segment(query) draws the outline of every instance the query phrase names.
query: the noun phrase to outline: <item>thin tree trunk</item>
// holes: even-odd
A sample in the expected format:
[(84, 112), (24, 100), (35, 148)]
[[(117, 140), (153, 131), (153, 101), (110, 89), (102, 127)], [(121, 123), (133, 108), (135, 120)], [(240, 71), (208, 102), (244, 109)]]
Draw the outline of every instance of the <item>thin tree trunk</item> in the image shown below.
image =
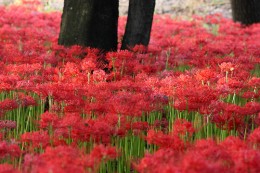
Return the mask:
[(232, 12), (233, 20), (239, 22), (243, 23), (241, 24), (249, 25), (251, 24), (260, 22), (260, 0), (231, 0)]
[(58, 43), (61, 45), (68, 46), (75, 45), (88, 46), (98, 48), (104, 51), (112, 51), (117, 50), (117, 35), (118, 19), (119, 11), (118, 13), (119, 0), (65, 0), (64, 5)]
[(152, 27), (153, 16), (155, 5), (155, 0), (130, 0), (129, 2), (129, 6), (127, 22), (125, 33), (123, 38), (122, 45), (121, 49), (130, 49), (139, 44), (147, 46), (149, 44), (150, 38), (151, 27)]

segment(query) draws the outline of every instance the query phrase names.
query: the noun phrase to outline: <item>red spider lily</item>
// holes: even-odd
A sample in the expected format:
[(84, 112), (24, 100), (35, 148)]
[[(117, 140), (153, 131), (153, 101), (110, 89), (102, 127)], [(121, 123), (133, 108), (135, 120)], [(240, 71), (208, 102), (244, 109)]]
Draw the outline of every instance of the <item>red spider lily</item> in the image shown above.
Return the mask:
[[(133, 69), (136, 63), (132, 63), (137, 61), (135, 59), (135, 58), (132, 52), (131, 52), (124, 50), (122, 51), (114, 52), (110, 52), (106, 54), (106, 58), (109, 62), (109, 64), (108, 66), (114, 73), (117, 72), (122, 76), (123, 74), (127, 74), (130, 75), (133, 73)], [(115, 79), (119, 79), (121, 78), (117, 78)]]
[(16, 100), (9, 99), (5, 99), (5, 100), (0, 102), (0, 109), (6, 111), (12, 110), (18, 108), (19, 106), (19, 105)]
[(6, 163), (2, 163), (4, 164), (0, 164), (0, 172), (3, 173), (20, 173), (20, 171), (16, 169), (11, 165)]
[(164, 130), (168, 130), (169, 123), (167, 119), (166, 118), (162, 118), (162, 120), (155, 120), (153, 126), (155, 128), (162, 128)]
[(41, 173), (51, 171), (59, 173), (84, 172), (97, 172), (99, 165), (102, 161), (106, 161), (117, 157), (117, 152), (115, 148), (111, 147), (98, 146), (94, 147), (94, 148), (90, 154), (84, 154), (83, 152), (72, 147), (64, 146), (59, 146), (55, 148), (47, 148), (44, 154), (37, 155), (33, 156), (28, 154), (25, 157), (25, 161), (23, 165), (23, 172), (37, 172)]
[(217, 145), (212, 141), (208, 140), (200, 140), (195, 144), (195, 148), (190, 151), (185, 155), (183, 159), (182, 166), (183, 172), (216, 172), (214, 173), (223, 172), (233, 172), (234, 163), (232, 159), (228, 153), (222, 148)]
[(104, 82), (106, 79), (106, 75), (105, 71), (101, 70), (94, 70), (93, 73), (93, 77), (92, 75), (94, 82)]
[(79, 123), (83, 120), (82, 119), (79, 113), (68, 113), (64, 115), (60, 120), (57, 125), (57, 127), (62, 128), (72, 128), (77, 127), (78, 123)]
[(41, 113), (41, 117), (39, 122), (40, 128), (45, 128), (52, 127), (54, 128), (58, 126), (59, 117), (54, 113), (46, 112), (42, 114)]
[(64, 68), (63, 73), (65, 76), (66, 77), (73, 77), (78, 75), (80, 71), (78, 64), (69, 62), (67, 62)]
[(126, 130), (130, 130), (132, 131), (134, 135), (141, 136), (139, 137), (143, 138), (143, 132), (145, 132), (149, 129), (149, 125), (148, 122), (130, 122), (126, 124)]
[(258, 127), (260, 124), (260, 113), (257, 114), (259, 115), (256, 115), (254, 122)]
[(252, 132), (251, 133), (249, 136), (248, 140), (252, 143), (256, 145), (258, 148), (260, 145), (260, 127), (257, 128)]
[[(86, 120), (85, 126), (87, 126), (85, 131), (89, 133), (88, 134), (94, 141), (98, 143), (101, 142), (105, 144), (106, 144), (110, 143), (110, 139), (115, 133), (116, 126), (111, 126), (110, 124), (103, 120), (98, 120), (94, 121), (92, 120), (88, 120), (87, 122)], [(80, 131), (76, 131), (78, 132), (79, 135), (80, 133)]]
[(252, 115), (256, 114), (260, 112), (260, 103), (256, 102), (247, 102), (244, 106), (243, 108), (242, 106), (242, 111), (241, 109), (242, 114), (247, 115)]
[(174, 107), (179, 110), (190, 110), (188, 111), (198, 110), (201, 106), (206, 105), (213, 101), (217, 99), (217, 92), (207, 86), (186, 86), (189, 88), (183, 87), (185, 88), (177, 87), (175, 90), (175, 94), (177, 98), (174, 102)]
[(31, 132), (27, 132), (21, 135), (21, 142), (25, 142), (26, 143), (30, 146), (32, 146), (32, 148), (30, 149), (37, 148), (42, 148), (40, 147), (44, 148), (48, 146), (49, 144), (50, 146), (50, 138), (47, 131), (40, 130), (40, 131)]
[(81, 61), (81, 69), (87, 73), (89, 73), (94, 70), (96, 69), (96, 65), (95, 60), (97, 58), (93, 59), (92, 56), (90, 60), (89, 57), (86, 58)]
[(218, 88), (219, 87), (223, 86), (228, 87), (226, 88), (230, 90), (227, 92), (232, 93), (238, 93), (238, 91), (240, 91), (244, 86), (243, 82), (242, 82), (235, 78), (230, 78), (226, 79), (225, 77), (221, 78), (217, 81), (218, 86), (219, 84)]
[(19, 157), (21, 153), (20, 147), (16, 144), (10, 143), (5, 142), (7, 141), (1, 141), (0, 144), (0, 158), (2, 159), (6, 157), (11, 157), (16, 158), (14, 157)]
[(224, 62), (219, 65), (219, 66), (222, 72), (231, 72), (235, 70), (235, 65), (230, 62)]
[(193, 136), (191, 135), (195, 132), (195, 128), (194, 130), (192, 123), (184, 119), (176, 119), (173, 123), (173, 129), (172, 131), (173, 135), (185, 135), (186, 133), (190, 136)]
[(214, 70), (207, 68), (208, 69), (203, 69), (197, 72), (195, 78), (196, 76), (196, 79), (203, 82), (204, 83), (210, 82), (210, 81), (214, 80), (215, 77), (216, 79), (216, 72)]
[(6, 65), (5, 67), (7, 71), (11, 74), (23, 76), (27, 76), (29, 75), (36, 74), (43, 68), (41, 64), (37, 63), (33, 64), (26, 64), (14, 65), (16, 64)]
[(15, 129), (17, 124), (16, 121), (6, 120), (0, 120), (0, 128)]
[(118, 113), (123, 115), (140, 116), (142, 115), (142, 112), (148, 112), (152, 110), (149, 98), (145, 95), (140, 93), (135, 94), (128, 92), (118, 92), (118, 93), (114, 95), (108, 100), (109, 106), (109, 111), (112, 113)]
[(230, 153), (231, 153), (231, 155), (235, 154), (238, 150), (244, 150), (248, 149), (248, 147), (245, 141), (242, 140), (238, 138), (233, 136), (228, 136), (230, 137), (227, 137), (224, 141), (219, 144), (224, 148)]
[(132, 48), (133, 52), (138, 53), (146, 53), (147, 51), (147, 47), (143, 45), (136, 45)]
[(111, 146), (106, 147), (102, 145), (99, 145), (94, 147), (90, 154), (93, 158), (97, 159), (98, 162), (101, 162), (103, 158), (105, 162), (106, 161), (108, 160), (117, 158), (119, 153), (115, 147), (109, 147)]
[[(124, 135), (122, 127), (124, 127), (125, 122), (124, 118), (122, 118), (116, 115), (111, 114), (107, 114), (109, 115), (99, 117), (95, 120), (87, 119), (86, 121), (85, 119), (84, 128), (81, 130), (85, 132), (85, 136), (87, 137), (91, 137), (94, 141), (98, 143), (101, 142), (105, 144), (109, 144), (112, 137), (118, 133), (120, 133), (117, 131), (121, 130), (122, 134), (120, 135), (123, 136)], [(80, 140), (81, 138), (81, 133), (80, 129), (76, 129), (75, 132), (79, 137)]]
[(147, 135), (146, 139), (149, 144), (154, 144), (160, 147), (161, 148), (170, 148), (176, 150), (183, 150), (185, 148), (185, 144), (184, 143), (178, 136), (174, 135), (169, 135), (165, 134), (161, 131), (157, 131), (157, 132), (153, 130), (149, 130), (147, 134)]
[(232, 156), (233, 159), (235, 164), (234, 170), (236, 173), (251, 172), (258, 172), (260, 171), (260, 167), (258, 163), (259, 158), (260, 160), (260, 155), (259, 151), (251, 149), (246, 149), (248, 150), (239, 150), (235, 152), (234, 153)]
[(38, 105), (37, 104), (34, 98), (30, 96), (21, 95), (19, 96), (18, 97), (18, 102), (21, 107), (34, 106)]
[(5, 86), (3, 85), (5, 85), (9, 86), (8, 85), (10, 86), (6, 89), (1, 87), (1, 90), (8, 90), (13, 87), (14, 87), (17, 82), (21, 80), (21, 77), (17, 75), (0, 75), (1, 83), (1, 85)]
[(235, 130), (241, 127), (243, 127), (244, 123), (244, 121), (243, 116), (229, 112), (224, 112), (221, 114), (216, 114), (212, 116), (212, 120), (211, 121), (216, 124), (219, 128), (229, 130)]
[(241, 97), (243, 98), (250, 99), (256, 99), (260, 97), (260, 90), (258, 93), (250, 91), (246, 91), (248, 92), (244, 92)]
[(138, 164), (134, 163), (134, 167), (138, 172), (143, 173), (147, 172), (154, 173), (160, 172), (165, 173), (171, 172), (172, 173), (176, 173), (181, 172), (182, 169), (179, 166), (182, 156), (183, 153), (181, 152), (170, 149), (160, 149), (153, 154), (155, 155), (145, 154), (147, 155), (143, 158), (141, 160)]
[[(51, 98), (50, 111), (40, 115), (39, 126), (41, 130), (34, 132), (27, 132), (20, 136), (25, 156), (20, 154), (22, 161), (20, 166), (23, 172), (96, 172), (100, 163), (118, 155), (115, 148), (98, 146), (89, 154), (84, 153), (89, 149), (78, 150), (79, 145), (87, 143), (101, 143), (109, 146), (112, 140), (116, 145), (118, 139), (127, 136), (129, 140), (129, 130), (133, 130), (133, 135), (139, 135), (149, 143), (146, 149), (150, 149), (150, 144), (157, 145), (160, 149), (153, 154), (147, 155), (134, 165), (138, 172), (259, 172), (259, 141), (258, 128), (260, 120), (258, 99), (259, 95), (259, 78), (255, 74), (251, 75), (251, 71), (257, 73), (255, 66), (259, 61), (259, 24), (245, 28), (219, 16), (197, 17), (192, 21), (179, 21), (173, 20), (168, 16), (155, 16), (151, 36), (151, 43), (148, 48), (140, 45), (133, 48), (133, 52), (126, 51), (110, 52), (105, 56), (97, 49), (86, 48), (78, 46), (66, 47), (57, 45), (58, 36), (61, 14), (56, 12), (47, 14), (37, 11), (31, 7), (23, 7), (9, 6), (8, 8), (0, 7), (0, 58), (0, 91), (3, 96), (0, 105), (0, 114), (7, 117), (15, 111), (6, 112), (19, 107), (33, 106), (32, 113), (39, 108), (38, 101), (28, 95), (21, 95), (19, 91), (38, 94), (43, 101), (47, 96)], [(168, 117), (164, 115), (170, 111), (174, 111), (169, 105), (179, 110), (199, 112), (223, 130), (233, 130), (244, 135), (245, 141), (237, 137), (228, 137), (224, 141), (217, 143), (210, 140), (197, 140), (192, 123), (182, 119), (178, 119), (174, 122), (170, 131)], [(153, 124), (139, 120), (145, 116), (154, 111), (159, 115)], [(212, 34), (210, 28), (205, 29), (201, 27), (206, 21), (208, 26), (218, 24), (218, 33)], [(4, 128), (15, 128), (15, 122), (2, 120), (0, 126)], [(222, 100), (235, 93), (235, 103), (226, 103)], [(126, 18), (120, 19), (119, 37), (121, 37)], [(0, 135), (1, 139), (5, 139), (14, 132), (1, 129), (8, 132)], [(11, 144), (7, 142), (3, 147), (10, 155), (11, 150), (6, 149)], [(19, 93), (11, 99), (7, 99), (5, 95)], [(3, 161), (13, 162), (13, 158), (4, 157)], [(102, 69), (109, 67), (110, 74), (106, 74)], [(32, 111), (21, 107), (20, 111)], [(126, 158), (118, 158), (118, 163)], [(14, 169), (6, 166), (8, 171)], [(147, 130), (147, 137), (143, 137)], [(36, 154), (39, 149), (42, 153)], [(213, 139), (219, 139), (217, 135)]]
[(249, 87), (253, 87), (252, 88), (256, 87), (256, 88), (260, 86), (260, 78), (254, 77), (252, 77), (249, 81), (248, 83)]

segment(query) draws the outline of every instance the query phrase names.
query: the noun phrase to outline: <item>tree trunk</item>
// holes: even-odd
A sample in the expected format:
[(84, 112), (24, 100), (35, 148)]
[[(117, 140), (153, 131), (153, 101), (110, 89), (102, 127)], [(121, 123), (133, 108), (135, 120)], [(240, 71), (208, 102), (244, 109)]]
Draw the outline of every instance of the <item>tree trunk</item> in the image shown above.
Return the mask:
[(118, 19), (119, 11), (118, 13), (119, 0), (65, 0), (64, 5), (58, 43), (61, 45), (68, 46), (75, 45), (88, 46), (98, 48), (104, 51), (112, 51), (117, 50), (117, 35)]
[(152, 27), (153, 16), (155, 5), (155, 0), (130, 0), (129, 2), (129, 6), (127, 22), (125, 33), (123, 38), (122, 45), (121, 49), (130, 49), (139, 44), (147, 46), (149, 44), (150, 38), (151, 27)]
[(233, 20), (239, 22), (243, 23), (241, 24), (249, 25), (255, 23), (260, 22), (260, 0), (231, 0), (232, 12)]

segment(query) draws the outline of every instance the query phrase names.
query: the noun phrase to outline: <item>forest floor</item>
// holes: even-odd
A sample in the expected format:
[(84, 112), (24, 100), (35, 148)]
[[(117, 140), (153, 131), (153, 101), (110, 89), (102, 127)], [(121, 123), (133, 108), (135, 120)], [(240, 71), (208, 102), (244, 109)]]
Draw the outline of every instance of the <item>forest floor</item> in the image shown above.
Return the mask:
[[(168, 13), (175, 17), (189, 18), (193, 15), (205, 15), (219, 13), (226, 17), (230, 18), (231, 16), (231, 11), (230, 4), (229, 0), (156, 0), (156, 8), (155, 13), (159, 14), (163, 14)], [(64, 0), (40, 0), (43, 2), (45, 10), (62, 10)], [(129, 0), (119, 0), (120, 6), (120, 15), (126, 15), (127, 13)], [(18, 3), (22, 0), (0, 0), (0, 4), (7, 5), (9, 5), (14, 3)]]

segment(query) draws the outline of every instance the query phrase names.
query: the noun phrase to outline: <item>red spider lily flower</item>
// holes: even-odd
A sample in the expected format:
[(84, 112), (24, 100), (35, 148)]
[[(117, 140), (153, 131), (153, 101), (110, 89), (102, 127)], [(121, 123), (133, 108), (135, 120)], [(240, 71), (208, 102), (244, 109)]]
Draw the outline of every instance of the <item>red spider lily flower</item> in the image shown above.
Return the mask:
[(78, 172), (85, 172), (84, 158), (83, 156), (78, 150), (71, 147), (61, 146), (59, 146), (55, 148), (50, 148), (48, 147), (43, 154), (34, 156), (29, 154), (25, 155), (25, 160), (23, 166), (23, 172), (27, 173), (32, 172), (36, 172), (40, 173), (49, 172), (65, 173)]
[[(97, 120), (92, 120), (90, 119), (85, 121), (85, 130), (82, 130), (87, 134), (96, 142), (101, 142), (105, 144), (111, 143), (110, 142), (110, 138), (116, 133), (117, 125), (119, 124), (111, 125), (113, 124), (109, 124), (109, 122), (102, 118), (98, 118)], [(81, 129), (75, 129), (75, 133), (80, 134)]]
[(92, 75), (94, 82), (104, 82), (106, 79), (106, 75), (105, 71), (101, 70), (94, 70), (93, 73), (93, 77)]
[(220, 114), (216, 114), (212, 116), (212, 120), (211, 121), (216, 124), (219, 128), (227, 130), (235, 130), (239, 128), (244, 125), (244, 117), (240, 115), (231, 113), (229, 112), (224, 112)]
[(155, 120), (153, 126), (155, 128), (160, 128), (158, 129), (162, 128), (164, 130), (168, 130), (169, 123), (167, 119), (165, 118), (160, 119), (162, 120)]
[(230, 72), (234, 71), (236, 67), (235, 66), (235, 65), (230, 62), (224, 62), (219, 65), (219, 66), (222, 72)]
[(244, 106), (243, 108), (242, 106), (242, 111), (241, 109), (242, 114), (247, 115), (251, 115), (256, 114), (260, 112), (260, 103), (256, 102), (247, 102)]
[(40, 128), (45, 128), (50, 127), (50, 126), (54, 128), (57, 127), (59, 119), (59, 117), (54, 113), (46, 112), (40, 115), (41, 117), (39, 121)]
[(184, 119), (176, 119), (173, 123), (173, 129), (172, 131), (173, 135), (185, 135), (187, 132), (189, 136), (193, 136), (192, 135), (195, 131), (194, 127), (193, 127), (192, 123)]
[(109, 147), (111, 146), (106, 147), (103, 145), (98, 145), (94, 147), (90, 154), (93, 158), (97, 159), (98, 162), (105, 161), (117, 158), (119, 153), (118, 152), (116, 148), (114, 147)]
[(191, 111), (195, 110), (199, 110), (199, 108), (205, 105), (209, 104), (213, 101), (217, 99), (217, 92), (208, 86), (201, 86), (203, 85), (197, 86), (188, 86), (192, 84), (190, 84), (187, 86), (182, 88), (180, 86), (175, 89), (175, 94), (177, 98), (174, 102), (174, 107), (179, 110), (187, 110)]
[(250, 88), (255, 88), (253, 87), (259, 88), (260, 84), (260, 78), (256, 77), (252, 77), (249, 81), (248, 84)]
[(78, 64), (69, 62), (67, 62), (64, 68), (63, 72), (65, 76), (72, 77), (78, 75), (80, 71), (79, 68)]
[(11, 165), (6, 163), (2, 163), (4, 164), (0, 164), (0, 172), (3, 173), (20, 173), (20, 171), (16, 169)]
[(82, 112), (82, 109), (84, 108), (78, 107), (76, 106), (78, 105), (68, 105), (64, 107), (64, 113), (75, 113)]
[(129, 132), (130, 129), (133, 133), (133, 135), (140, 136), (142, 139), (143, 137), (143, 132), (146, 132), (149, 128), (149, 126), (148, 122), (130, 122), (126, 124), (126, 128)]
[(161, 131), (159, 131), (155, 132), (154, 130), (150, 130), (147, 132), (147, 136), (146, 139), (149, 144), (154, 144), (160, 147), (161, 148), (170, 148), (176, 150), (183, 150), (185, 148), (185, 144), (184, 143), (178, 136), (174, 135), (169, 135), (165, 134)]
[(202, 81), (205, 83), (209, 81), (215, 80), (213, 79), (216, 78), (216, 72), (211, 69), (207, 68), (208, 69), (203, 69), (198, 71), (197, 73), (196, 71), (196, 76), (195, 76), (197, 80)]
[(0, 102), (0, 110), (8, 111), (11, 110), (15, 109), (19, 107), (19, 105), (16, 100), (10, 99), (5, 99), (5, 100)]
[(94, 148), (90, 154), (85, 154), (81, 151), (75, 148), (67, 146), (59, 146), (55, 148), (49, 148), (51, 147), (46, 148), (45, 152), (39, 155), (35, 155), (35, 156), (27, 154), (25, 158), (24, 164), (22, 166), (23, 172), (27, 173), (32, 172), (37, 172), (41, 173), (48, 172), (62, 173), (81, 172), (96, 172), (98, 169), (102, 161), (107, 161), (116, 157), (117, 157), (117, 152), (115, 148), (109, 147), (98, 146), (94, 147)]
[(132, 74), (130, 73), (134, 71), (133, 70), (134, 64), (131, 63), (135, 62), (135, 60), (132, 52), (130, 52), (126, 50), (120, 50), (122, 51), (114, 52), (109, 52), (106, 54), (106, 58), (109, 62), (108, 68), (109, 67), (114, 73), (118, 71), (121, 76), (126, 73), (128, 74)]
[(30, 75), (38, 73), (43, 67), (42, 65), (38, 63), (33, 63), (35, 64), (27, 64), (13, 65), (15, 64), (6, 65), (5, 67), (8, 72), (12, 74), (24, 76), (26, 75)]
[(37, 104), (34, 98), (30, 96), (28, 96), (22, 95), (18, 97), (18, 101), (17, 101), (21, 107), (34, 106), (38, 105)]
[(89, 73), (94, 70), (96, 69), (96, 64), (94, 60), (92, 59), (86, 58), (82, 60), (80, 64), (81, 65), (81, 69), (87, 73)]
[(1, 141), (0, 144), (0, 158), (2, 159), (9, 156), (10, 157), (19, 157), (21, 153), (20, 147), (16, 144), (8, 143), (5, 141)]
[(260, 97), (260, 91), (258, 91), (258, 93), (251, 91), (248, 91), (244, 92), (241, 96), (242, 98), (251, 99), (256, 99)]
[(259, 126), (260, 126), (260, 111), (257, 116), (255, 118), (254, 123)]
[(133, 52), (138, 53), (142, 53), (140, 54), (146, 53), (148, 48), (146, 46), (142, 45), (135, 45), (132, 49)]
[(124, 115), (141, 116), (142, 114), (142, 112), (148, 112), (152, 110), (152, 109), (149, 98), (148, 96), (141, 93), (137, 93), (135, 94), (128, 92), (118, 92), (118, 93), (114, 95), (108, 100), (109, 105), (109, 111), (112, 113), (118, 113)]
[(253, 144), (257, 145), (258, 148), (260, 145), (260, 127), (259, 127), (257, 128), (252, 132), (251, 133), (249, 136), (248, 141), (249, 141)]
[(2, 82), (1, 84), (0, 82), (0, 91), (9, 91), (13, 89), (13, 88), (10, 84)]
[(2, 85), (7, 84), (5, 85), (10, 85), (10, 87), (14, 87), (18, 81), (22, 80), (22, 78), (18, 75), (0, 75), (0, 78)]
[(82, 120), (82, 119), (79, 113), (67, 113), (62, 117), (57, 125), (60, 128), (70, 128), (77, 127), (77, 124), (81, 122)]
[(160, 149), (153, 154), (154, 155), (148, 154), (146, 154), (144, 158), (141, 159), (139, 163), (134, 163), (133, 165), (135, 170), (136, 170), (141, 173), (149, 172), (152, 173), (162, 172), (163, 173), (169, 173), (167, 172), (176, 173), (181, 172), (181, 168), (179, 166), (182, 157), (181, 156), (183, 153), (173, 150), (169, 149)]
[(232, 156), (233, 159), (235, 164), (234, 171), (237, 173), (251, 172), (255, 172), (256, 173), (260, 171), (260, 166), (258, 163), (258, 162), (260, 158), (260, 154), (259, 150), (247, 149), (245, 150), (239, 150), (235, 152), (234, 153)]
[(239, 92), (244, 86), (243, 82), (238, 80), (239, 79), (233, 78), (228, 78), (228, 79), (227, 81), (225, 77), (221, 78), (217, 81), (217, 87), (220, 92), (223, 92), (222, 89), (223, 90), (227, 90), (225, 91), (224, 92), (233, 93), (239, 93)]
[(216, 172), (214, 173), (223, 172), (234, 172), (233, 170), (234, 166), (234, 162), (229, 154), (224, 150), (225, 149), (220, 147), (212, 141), (210, 140), (198, 140), (194, 146), (195, 148), (187, 152), (183, 159), (182, 166), (183, 172), (205, 172), (203, 173), (212, 172)]
[(38, 148), (42, 147), (43, 148), (47, 147), (50, 143), (50, 138), (47, 131), (40, 130), (40, 131), (31, 132), (27, 132), (21, 135), (21, 142), (26, 142), (28, 144), (32, 144), (33, 149), (34, 148)]
[(0, 128), (15, 129), (16, 127), (16, 123), (17, 125), (16, 121), (8, 120), (0, 120)]
[(229, 153), (233, 154), (237, 152), (237, 151), (243, 149), (241, 150), (248, 149), (248, 147), (245, 141), (242, 140), (237, 137), (232, 136), (228, 136), (225, 140), (220, 143), (220, 147), (221, 146), (226, 149)]
[(129, 51), (125, 50), (121, 50), (117, 52), (108, 52), (106, 55), (107, 60), (111, 61), (113, 60), (117, 61), (117, 60), (121, 61), (119, 60), (125, 60), (132, 59), (133, 55), (133, 53)]

